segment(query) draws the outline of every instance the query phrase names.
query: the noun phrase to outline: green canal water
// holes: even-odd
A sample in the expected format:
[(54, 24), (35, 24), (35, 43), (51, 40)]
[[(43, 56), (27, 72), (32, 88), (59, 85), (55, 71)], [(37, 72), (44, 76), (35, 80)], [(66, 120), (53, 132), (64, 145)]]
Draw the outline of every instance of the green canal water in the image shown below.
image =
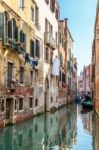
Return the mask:
[(82, 111), (82, 110), (81, 106), (73, 104), (60, 109), (60, 110), (53, 113), (47, 113), (46, 115), (42, 115), (34, 118), (28, 121), (23, 122), (19, 124), (12, 126), (8, 126), (0, 131), (0, 150), (99, 150), (99, 118), (92, 111), (88, 112)]

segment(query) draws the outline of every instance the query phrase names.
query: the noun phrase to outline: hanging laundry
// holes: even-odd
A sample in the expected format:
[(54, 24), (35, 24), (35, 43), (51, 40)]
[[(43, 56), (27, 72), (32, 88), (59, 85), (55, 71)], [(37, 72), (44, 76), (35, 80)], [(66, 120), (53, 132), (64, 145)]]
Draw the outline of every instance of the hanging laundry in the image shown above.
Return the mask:
[(60, 62), (57, 57), (58, 56), (56, 56), (53, 61), (52, 70), (52, 75), (59, 76), (59, 74)]
[(38, 65), (38, 60), (36, 60), (31, 57), (30, 58), (30, 63), (34, 70), (36, 68), (34, 67)]
[(25, 61), (24, 64), (27, 64), (25, 63), (30, 62), (29, 55), (28, 53), (24, 53), (24, 57)]

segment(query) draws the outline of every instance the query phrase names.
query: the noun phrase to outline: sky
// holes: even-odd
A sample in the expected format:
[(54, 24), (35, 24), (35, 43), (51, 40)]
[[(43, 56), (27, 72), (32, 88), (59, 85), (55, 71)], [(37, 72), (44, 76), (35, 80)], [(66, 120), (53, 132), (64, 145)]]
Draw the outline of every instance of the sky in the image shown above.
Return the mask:
[(76, 58), (77, 58), (78, 64), (78, 75), (82, 69), (84, 65), (88, 66), (91, 62), (92, 50), (92, 43), (94, 35), (94, 28), (96, 12), (96, 8), (97, 2), (99, 0), (59, 0), (60, 8), (60, 13), (61, 19), (68, 18), (68, 26), (70, 30), (72, 36), (74, 40), (73, 53)]

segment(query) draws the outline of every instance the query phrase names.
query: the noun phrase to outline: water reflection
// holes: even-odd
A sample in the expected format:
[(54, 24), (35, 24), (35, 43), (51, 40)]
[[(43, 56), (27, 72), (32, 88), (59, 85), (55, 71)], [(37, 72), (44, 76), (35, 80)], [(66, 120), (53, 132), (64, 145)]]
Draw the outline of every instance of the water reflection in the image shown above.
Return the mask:
[[(7, 127), (4, 129), (0, 131), (0, 150), (68, 150), (91, 150), (99, 150), (99, 145), (98, 141), (99, 139), (99, 119), (97, 122), (97, 118), (96, 116), (95, 123), (93, 134), (96, 135), (92, 137), (92, 112), (90, 112), (82, 113), (81, 109), (83, 109), (79, 106), (77, 106), (73, 104), (74, 105), (69, 105), (65, 108), (60, 109), (60, 110), (53, 113), (47, 113), (46, 115), (42, 115), (28, 121), (12, 126)], [(97, 143), (96, 148), (96, 149), (95, 148), (94, 143)], [(95, 127), (98, 131), (97, 133), (95, 129)], [(92, 138), (93, 140), (93, 146), (92, 143)]]

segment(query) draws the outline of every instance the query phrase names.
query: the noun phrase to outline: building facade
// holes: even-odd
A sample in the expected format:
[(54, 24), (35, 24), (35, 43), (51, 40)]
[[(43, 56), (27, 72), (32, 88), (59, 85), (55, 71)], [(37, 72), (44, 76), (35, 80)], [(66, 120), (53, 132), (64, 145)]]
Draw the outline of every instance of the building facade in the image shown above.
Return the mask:
[[(71, 75), (68, 64), (69, 60), (72, 61), (72, 65), (75, 66), (76, 62), (74, 58), (71, 60), (71, 55), (73, 39), (72, 38), (69, 30), (67, 27), (67, 22), (66, 18), (61, 24), (61, 20), (59, 23), (60, 15), (60, 9), (57, 0), (29, 0), (31, 1), (23, 0), (18, 1), (16, 0), (0, 0), (0, 64), (1, 62), (0, 69), (0, 128), (8, 124), (13, 124), (24, 120), (46, 111), (51, 111), (57, 109), (61, 102), (65, 105), (68, 98), (69, 86), (73, 77), (73, 83), (76, 89), (76, 72), (78, 68), (74, 67), (75, 77)], [(62, 33), (61, 38), (61, 42), (59, 42), (60, 38), (59, 33)], [(60, 101), (60, 95), (63, 100)], [(61, 87), (62, 87), (62, 91), (60, 92)]]
[(94, 31), (94, 37), (92, 49), (92, 60), (93, 68), (92, 66), (93, 72), (92, 80), (93, 90), (93, 94), (95, 109), (98, 114), (99, 114), (99, 0), (97, 4), (96, 17)]
[(80, 76), (78, 80), (78, 91), (79, 93), (90, 94), (88, 95), (92, 96), (92, 64), (91, 64), (87, 66), (84, 66), (83, 71), (81, 71)]

